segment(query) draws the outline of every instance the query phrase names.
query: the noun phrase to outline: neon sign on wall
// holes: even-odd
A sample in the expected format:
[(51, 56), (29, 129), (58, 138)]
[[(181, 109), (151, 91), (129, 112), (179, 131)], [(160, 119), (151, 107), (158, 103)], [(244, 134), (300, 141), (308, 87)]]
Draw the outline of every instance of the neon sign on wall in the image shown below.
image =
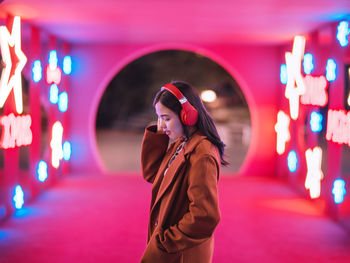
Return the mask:
[(324, 76), (315, 77), (310, 75), (306, 75), (304, 78), (304, 82), (306, 87), (305, 92), (301, 97), (301, 103), (305, 105), (313, 105), (322, 107), (326, 105), (328, 102), (328, 95), (327, 91), (328, 83), (326, 77)]
[(285, 98), (289, 99), (290, 111), (290, 115), (293, 120), (297, 120), (299, 113), (299, 98), (305, 91), (305, 87), (302, 75), (301, 74), (301, 62), (304, 55), (305, 43), (305, 38), (301, 36), (295, 36), (294, 40), (292, 52), (286, 52), (285, 56), (287, 69), (287, 82), (285, 92)]
[[(17, 113), (20, 114), (23, 112), (22, 89), (22, 84), (21, 73), (27, 61), (27, 59), (21, 49), (21, 40), (20, 19), (18, 16), (14, 18), (11, 34), (5, 26), (0, 26), (0, 44), (4, 66), (0, 80), (0, 107), (3, 107), (12, 89), (14, 94), (16, 109)], [(11, 60), (16, 57), (15, 61)]]
[(350, 111), (346, 112), (345, 110), (329, 110), (328, 112), (327, 127), (326, 138), (328, 141), (332, 141), (339, 144), (346, 144), (350, 147)]
[(305, 183), (305, 188), (310, 190), (310, 198), (317, 198), (320, 196), (321, 188), (321, 181), (324, 177), (323, 173), (321, 169), (322, 157), (322, 150), (320, 147), (316, 147), (313, 149), (308, 149), (305, 154), (307, 163), (307, 173)]
[(0, 143), (0, 147), (5, 149), (24, 146), (31, 145), (33, 136), (31, 129), (31, 119), (30, 115), (16, 116), (12, 113), (7, 116), (0, 117), (0, 123), (2, 126), (2, 134)]
[(289, 127), (290, 120), (289, 116), (282, 111), (279, 111), (278, 114), (277, 118), (277, 122), (275, 126), (275, 130), (277, 134), (277, 144), (276, 149), (278, 154), (283, 154), (285, 150), (285, 144), (290, 140), (290, 136)]
[[(334, 59), (328, 59), (324, 76), (312, 76), (311, 73), (315, 67), (312, 54), (308, 53), (303, 56), (305, 48), (305, 38), (298, 36), (294, 40), (292, 52), (286, 52), (285, 57), (286, 61), (286, 65), (281, 65), (280, 74), (280, 79), (282, 84), (286, 84), (285, 93), (285, 97), (289, 100), (290, 114), (291, 119), (297, 120), (299, 113), (299, 104), (323, 107), (328, 104), (328, 90), (329, 82), (337, 80), (337, 65)], [(350, 111), (340, 110), (329, 110), (327, 121), (326, 139), (333, 142), (350, 146)], [(319, 146), (314, 148), (306, 150), (305, 155), (307, 166), (307, 172), (305, 180), (305, 188), (309, 190), (311, 199), (320, 197), (321, 191), (321, 181), (324, 177), (321, 167), (322, 161), (322, 150)], [(289, 125), (290, 120), (288, 115), (279, 110), (275, 130), (277, 133), (277, 153), (282, 155), (285, 151), (285, 143), (290, 140)], [(341, 179), (335, 180), (332, 192), (334, 195), (334, 203), (341, 203), (346, 192), (345, 187), (345, 181)], [(310, 129), (314, 132), (319, 132), (323, 129), (322, 125), (323, 115), (313, 110), (310, 115)], [(292, 173), (297, 170), (298, 159), (295, 151), (293, 150), (288, 153), (287, 163), (289, 171)], [(301, 62), (305, 73), (305, 77), (301, 73)]]
[(49, 65), (46, 66), (46, 80), (47, 84), (53, 84), (59, 85), (61, 81), (62, 73), (61, 69), (58, 66), (58, 62), (57, 53), (54, 49), (53, 51), (50, 51), (49, 58)]

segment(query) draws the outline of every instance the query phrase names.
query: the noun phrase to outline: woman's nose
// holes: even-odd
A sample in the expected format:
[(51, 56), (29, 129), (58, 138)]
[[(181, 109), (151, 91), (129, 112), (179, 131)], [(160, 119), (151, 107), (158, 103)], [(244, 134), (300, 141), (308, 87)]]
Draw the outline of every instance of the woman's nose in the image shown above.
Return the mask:
[(159, 123), (160, 121), (160, 126), (161, 128), (165, 128), (166, 127), (165, 122), (161, 117), (160, 119)]

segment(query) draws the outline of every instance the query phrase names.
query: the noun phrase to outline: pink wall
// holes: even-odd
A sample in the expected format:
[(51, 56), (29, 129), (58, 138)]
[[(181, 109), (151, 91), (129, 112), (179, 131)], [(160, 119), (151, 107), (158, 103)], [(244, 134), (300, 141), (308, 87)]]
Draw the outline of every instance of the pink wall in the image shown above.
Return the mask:
[(215, 61), (226, 69), (240, 85), (246, 97), (251, 114), (252, 134), (250, 147), (245, 161), (241, 168), (240, 173), (250, 175), (272, 175), (275, 170), (276, 155), (275, 150), (275, 136), (274, 127), (276, 120), (279, 90), (279, 65), (280, 51), (278, 47), (256, 46), (215, 45), (178, 44), (141, 45), (109, 45), (73, 45), (72, 50), (72, 56), (76, 63), (72, 80), (70, 103), (71, 111), (71, 140), (73, 149), (71, 160), (72, 172), (83, 173), (106, 172), (98, 152), (95, 136), (95, 121), (99, 102), (105, 89), (113, 77), (126, 65), (140, 56), (153, 52), (166, 49), (181, 49), (199, 53)]

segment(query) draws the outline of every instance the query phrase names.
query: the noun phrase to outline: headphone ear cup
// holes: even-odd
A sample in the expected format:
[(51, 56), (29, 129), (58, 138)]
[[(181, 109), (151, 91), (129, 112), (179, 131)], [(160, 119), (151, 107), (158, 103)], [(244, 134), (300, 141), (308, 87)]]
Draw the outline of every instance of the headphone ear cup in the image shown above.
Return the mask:
[(198, 112), (189, 102), (185, 102), (187, 103), (182, 104), (183, 109), (181, 111), (181, 119), (182, 123), (188, 126), (192, 126), (195, 125), (198, 119)]

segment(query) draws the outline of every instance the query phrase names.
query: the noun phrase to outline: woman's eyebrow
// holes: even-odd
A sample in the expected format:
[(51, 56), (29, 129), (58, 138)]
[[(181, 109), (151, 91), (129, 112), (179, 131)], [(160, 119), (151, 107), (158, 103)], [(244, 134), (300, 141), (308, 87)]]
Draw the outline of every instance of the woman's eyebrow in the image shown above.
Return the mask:
[(169, 117), (169, 115), (165, 114), (163, 114), (159, 117)]

